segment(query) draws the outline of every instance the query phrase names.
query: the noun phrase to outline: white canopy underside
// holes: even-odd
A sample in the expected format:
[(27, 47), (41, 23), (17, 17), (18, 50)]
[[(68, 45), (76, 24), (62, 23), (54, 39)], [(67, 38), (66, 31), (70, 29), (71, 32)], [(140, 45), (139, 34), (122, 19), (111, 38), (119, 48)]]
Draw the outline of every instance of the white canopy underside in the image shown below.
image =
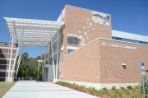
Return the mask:
[(8, 26), (9, 31), (13, 39), (14, 43), (18, 43), (18, 45), (22, 45), (29, 46), (27, 45), (43, 46), (47, 46), (49, 42), (52, 38), (55, 35), (60, 32), (60, 30), (64, 24), (63, 22), (52, 21), (42, 20), (28, 19), (14, 18), (10, 18), (6, 17), (4, 18)]

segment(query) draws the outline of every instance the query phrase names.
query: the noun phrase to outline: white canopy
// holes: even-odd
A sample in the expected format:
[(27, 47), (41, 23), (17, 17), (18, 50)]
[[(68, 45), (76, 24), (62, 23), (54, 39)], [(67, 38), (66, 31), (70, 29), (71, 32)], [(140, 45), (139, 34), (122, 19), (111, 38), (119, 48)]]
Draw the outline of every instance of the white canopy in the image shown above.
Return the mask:
[(47, 46), (49, 42), (51, 39), (55, 34), (60, 32), (60, 30), (64, 24), (63, 22), (52, 21), (44, 20), (27, 19), (15, 18), (4, 17), (5, 20), (8, 26), (8, 28), (12, 38), (13, 38), (14, 43), (18, 43), (18, 45), (23, 46), (21, 45), (26, 46), (27, 45)]

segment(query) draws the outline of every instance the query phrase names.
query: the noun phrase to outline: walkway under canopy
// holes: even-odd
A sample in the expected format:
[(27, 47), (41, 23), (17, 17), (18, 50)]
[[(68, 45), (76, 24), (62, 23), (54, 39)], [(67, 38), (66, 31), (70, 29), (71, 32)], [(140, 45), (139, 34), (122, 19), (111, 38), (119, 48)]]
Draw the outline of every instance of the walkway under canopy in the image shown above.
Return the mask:
[(43, 82), (27, 81), (20, 81), (16, 83), (2, 98), (99, 98), (95, 96), (94, 96), (78, 91), (71, 89), (66, 87), (60, 86), (59, 85), (48, 82)]
[[(4, 17), (5, 20), (9, 31), (11, 36), (10, 46), (10, 50), (9, 55), (10, 53), (10, 58), (7, 70), (7, 76), (6, 81), (12, 81), (14, 77), (14, 73), (17, 73), (20, 63), (21, 59), (21, 53), (19, 52), (20, 48), (31, 46), (35, 46), (46, 47), (48, 50), (50, 47), (51, 53), (49, 54), (53, 54), (50, 56), (54, 57), (54, 55), (57, 55), (57, 59), (58, 59), (58, 55), (59, 49), (58, 45), (60, 36), (60, 32), (64, 24), (63, 22), (54, 21), (42, 20), (29, 19), (15, 18)], [(54, 78), (56, 78), (57, 72), (56, 74), (55, 69), (53, 69)], [(15, 52), (14, 53), (13, 48), (17, 48), (17, 51)], [(16, 61), (17, 59), (18, 54), (19, 54), (19, 58), (18, 61)], [(17, 68), (15, 68), (15, 65), (17, 65)], [(53, 68), (55, 68), (54, 65), (53, 63)], [(13, 56), (15, 53), (15, 57)]]

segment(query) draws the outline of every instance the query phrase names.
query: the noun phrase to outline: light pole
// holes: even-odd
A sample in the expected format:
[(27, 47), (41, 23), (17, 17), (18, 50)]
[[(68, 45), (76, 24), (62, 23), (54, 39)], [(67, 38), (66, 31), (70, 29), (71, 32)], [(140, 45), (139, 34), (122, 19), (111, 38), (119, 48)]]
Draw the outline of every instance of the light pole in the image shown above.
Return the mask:
[(38, 71), (37, 80), (39, 80), (40, 74), (39, 75), (40, 72), (39, 71), (42, 61), (43, 60), (37, 60), (38, 62)]

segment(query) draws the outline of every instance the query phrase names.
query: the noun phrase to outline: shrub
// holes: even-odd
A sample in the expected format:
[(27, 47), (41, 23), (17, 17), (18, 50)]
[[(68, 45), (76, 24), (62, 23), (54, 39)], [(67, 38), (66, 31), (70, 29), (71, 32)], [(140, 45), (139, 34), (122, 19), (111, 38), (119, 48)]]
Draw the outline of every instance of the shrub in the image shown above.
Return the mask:
[(94, 89), (96, 88), (90, 87), (88, 89), (88, 93), (90, 93), (90, 94), (98, 96), (99, 95), (98, 90)]
[(132, 90), (132, 86), (128, 86), (126, 87), (130, 90)]
[(116, 87), (114, 86), (113, 85), (112, 90), (116, 90)]
[(123, 98), (123, 94), (122, 90), (125, 90), (123, 87), (119, 89), (116, 89), (116, 87), (114, 85), (111, 90), (111, 98)]
[(106, 88), (101, 88), (103, 89), (99, 90), (98, 91), (99, 95), (98, 93), (99, 96), (108, 95), (109, 97), (110, 94), (108, 89)]
[[(109, 90), (107, 88), (103, 88), (99, 90), (96, 89), (92, 87), (87, 88), (87, 87), (80, 85), (78, 85), (74, 83), (73, 84), (71, 83), (60, 81), (58, 81), (57, 84), (59, 84), (63, 86), (65, 86), (79, 90), (93, 95), (100, 96), (104, 98), (104, 97), (107, 98), (142, 98), (142, 94), (141, 89), (137, 86), (134, 87), (130, 86), (126, 87), (128, 88), (120, 87), (120, 89), (118, 89), (114, 86), (115, 87), (111, 87), (113, 88)], [(148, 97), (144, 97), (147, 98), (148, 98)]]
[(89, 93), (93, 95), (99, 96), (100, 95), (98, 90), (97, 90), (94, 88), (90, 87), (88, 88), (84, 86), (78, 85), (74, 83), (72, 84), (67, 82), (59, 81), (57, 82), (56, 83), (60, 85), (65, 86), (76, 89), (77, 90), (78, 90)]
[(137, 86), (134, 86), (134, 89), (139, 89), (139, 88), (138, 84)]
[(121, 90), (123, 96), (130, 95), (129, 89), (122, 87), (120, 87), (120, 91)]
[[(146, 76), (144, 76), (144, 90), (146, 95), (148, 95), (148, 77)], [(142, 94), (143, 92), (144, 94), (143, 89), (143, 80), (142, 80), (140, 85), (141, 87)]]
[(109, 93), (108, 89), (104, 87), (103, 90), (104, 94), (109, 94)]

